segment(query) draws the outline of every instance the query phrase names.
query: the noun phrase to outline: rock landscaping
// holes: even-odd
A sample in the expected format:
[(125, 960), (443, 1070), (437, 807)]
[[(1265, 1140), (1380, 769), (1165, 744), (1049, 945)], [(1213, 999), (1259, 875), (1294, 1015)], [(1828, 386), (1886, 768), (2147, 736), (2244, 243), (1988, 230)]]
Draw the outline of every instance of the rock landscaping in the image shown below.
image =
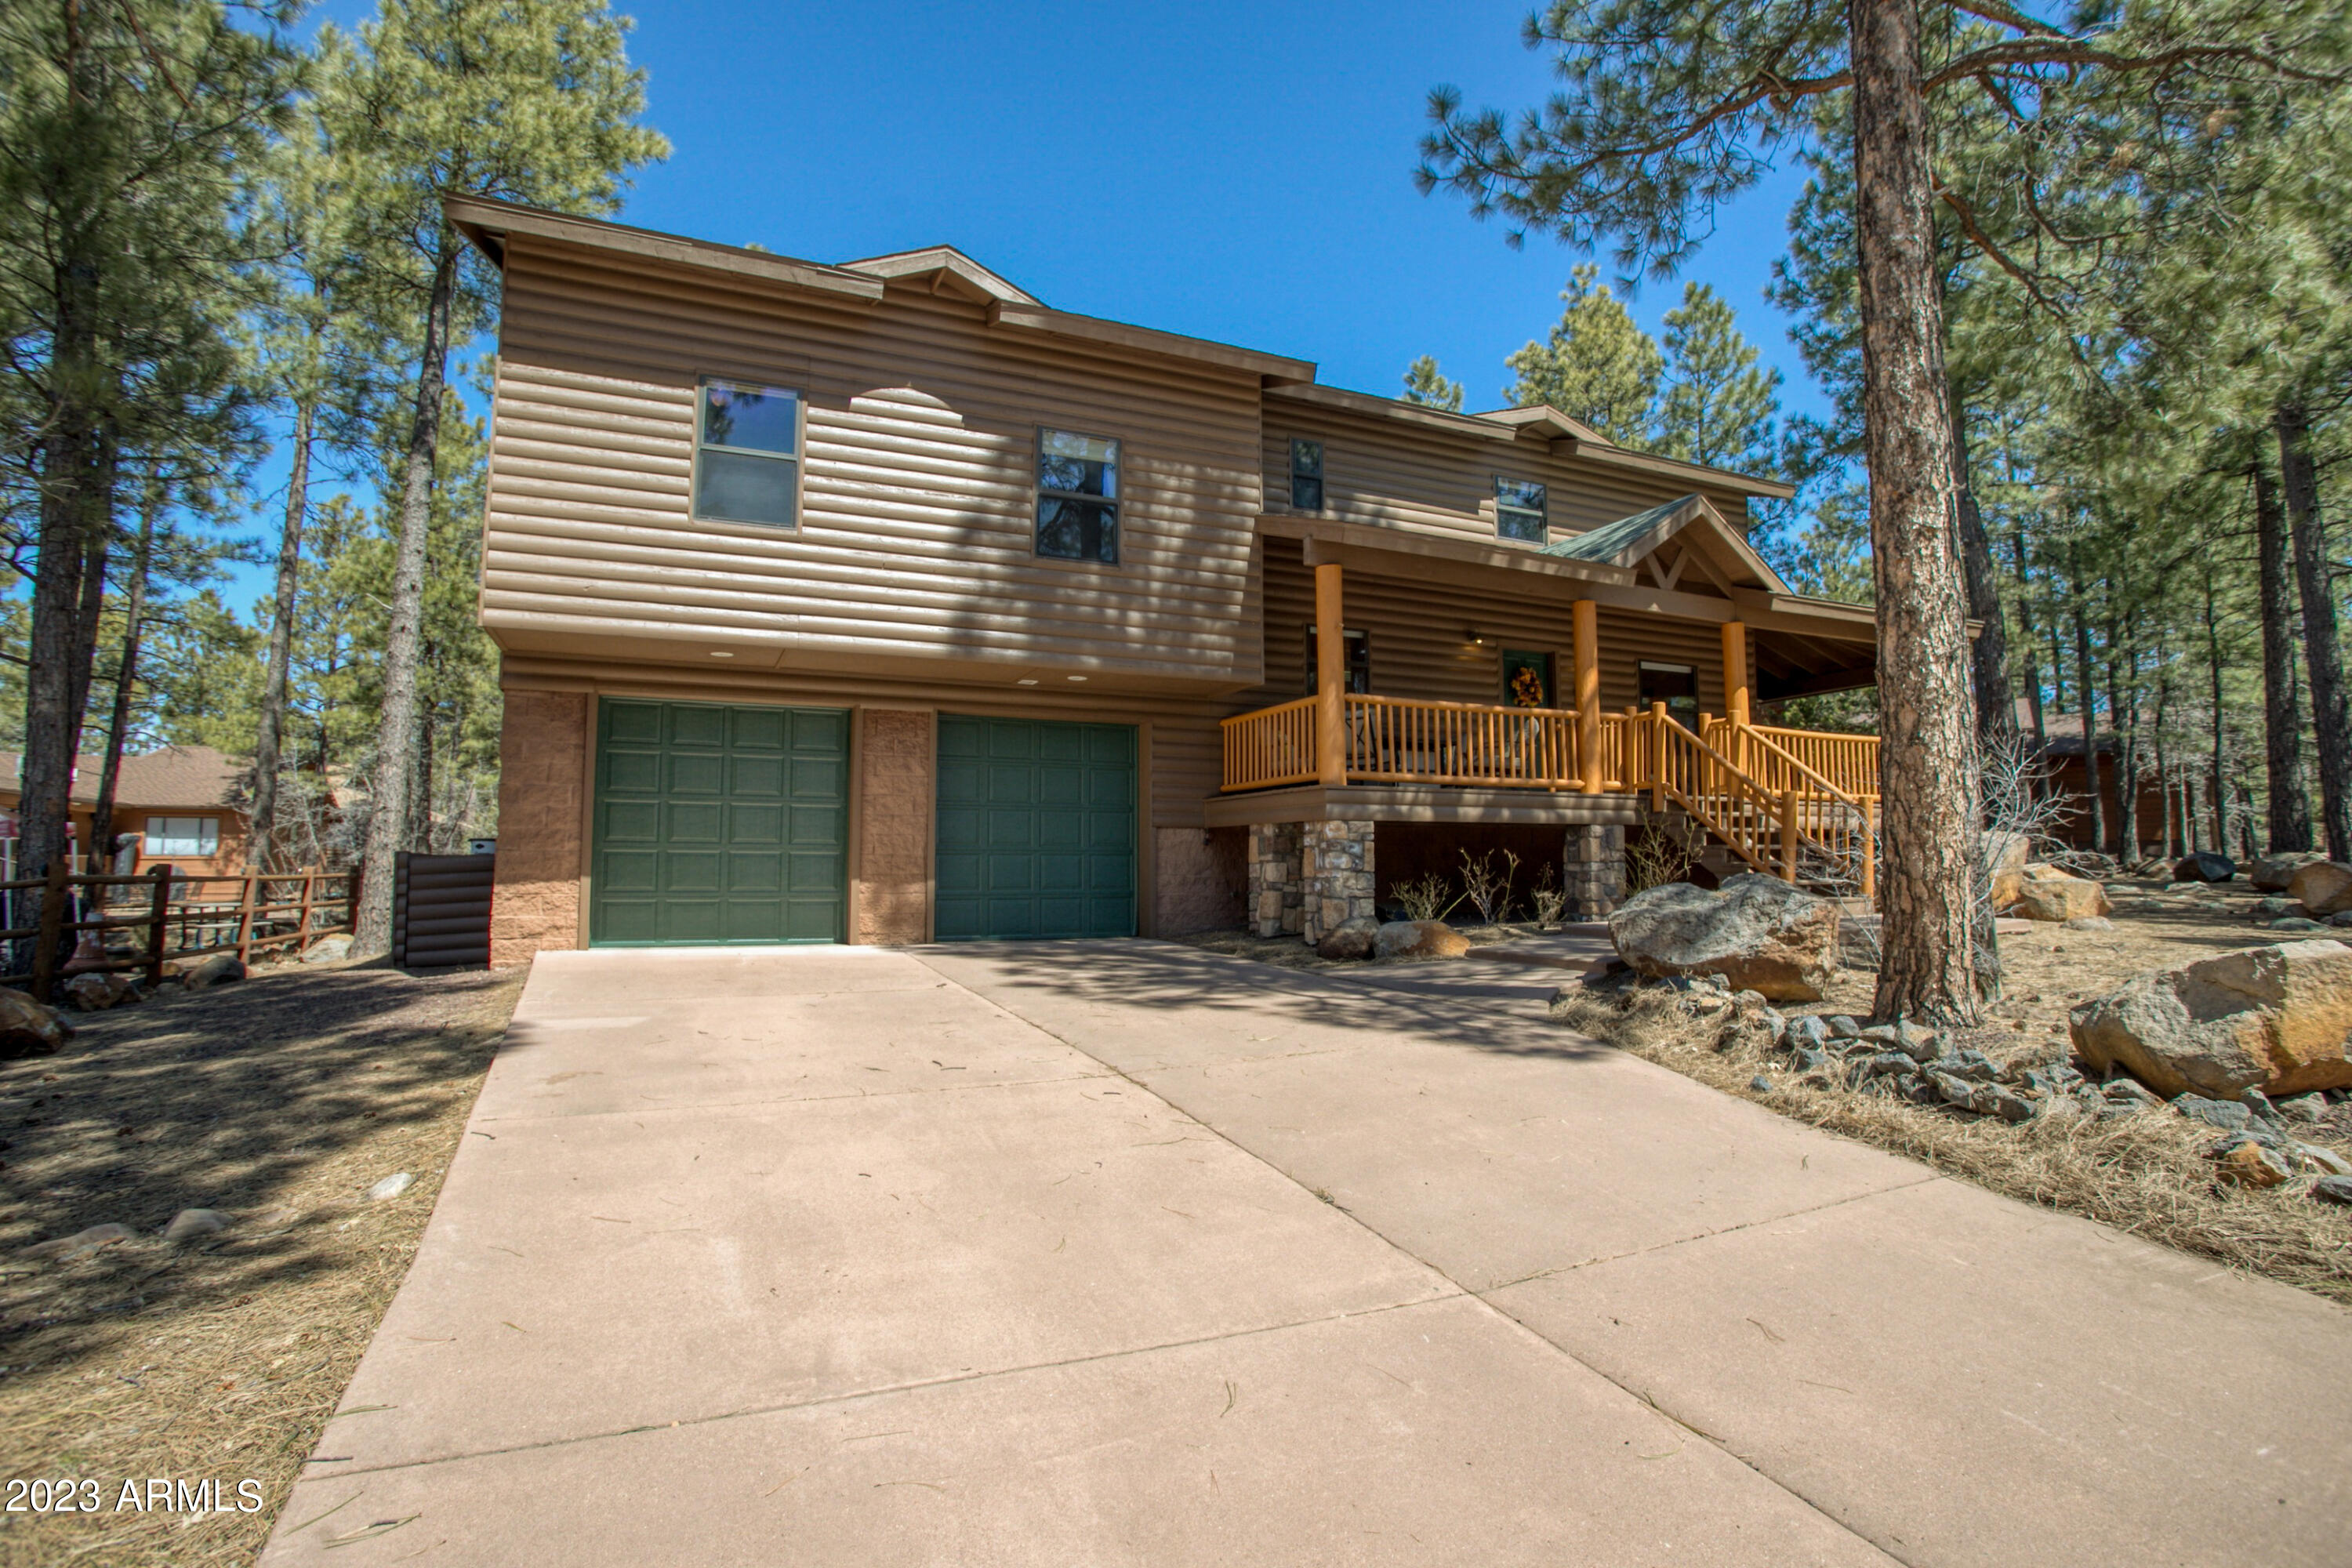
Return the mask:
[[(2081, 881), (2117, 915), (2023, 926), (2002, 944), (2011, 988), (1979, 1026), (1955, 1030), (1864, 1016), (1873, 977), (1847, 964), (1818, 988), (1822, 1000), (1778, 1000), (1731, 978), (1767, 947), (1759, 933), (1747, 954), (1710, 950), (1707, 971), (1660, 973), (1653, 920), (1611, 925), (1620, 955), (1554, 997), (1554, 1018), (1772, 1109), (1908, 1153), (2023, 1199), (2060, 1206), (2352, 1302), (2352, 946), (2330, 940), (2250, 942), (2262, 912), (2227, 884), (2179, 877), (2166, 864), (2154, 886), (2047, 875), (2021, 877), (2026, 889)], [(2189, 949), (2148, 935), (2158, 920), (2203, 939)], [(1675, 910), (1722, 897), (1685, 889), (1655, 900)], [(2093, 982), (2099, 991), (2043, 994), (2058, 979)], [(2231, 951), (2200, 952), (2231, 923), (2238, 934)], [(2150, 954), (2177, 953), (2169, 967), (2149, 966)]]
[(1819, 1001), (1839, 961), (1840, 906), (1774, 878), (1747, 873), (1727, 879), (1714, 891), (1682, 882), (1655, 887), (1635, 894), (1608, 918), (1611, 939), (1629, 968), (1645, 979), (1712, 977), (1737, 990), (1750, 991), (1774, 1001)]

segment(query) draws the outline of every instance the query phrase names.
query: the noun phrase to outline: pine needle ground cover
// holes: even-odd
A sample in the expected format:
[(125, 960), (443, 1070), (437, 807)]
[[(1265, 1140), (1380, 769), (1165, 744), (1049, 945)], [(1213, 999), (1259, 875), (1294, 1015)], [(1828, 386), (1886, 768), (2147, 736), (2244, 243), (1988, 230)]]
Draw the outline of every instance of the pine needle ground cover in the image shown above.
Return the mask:
[[(1675, 1009), (1667, 992), (1630, 992), (1627, 1004), (1571, 985), (1553, 1005), (1554, 1019), (1717, 1089), (1827, 1130), (1862, 1140), (2022, 1201), (2078, 1215), (2352, 1305), (2352, 1210), (2312, 1200), (2308, 1174), (2263, 1191), (2223, 1184), (2209, 1154), (2218, 1132), (2163, 1109), (2109, 1121), (2067, 1113), (2016, 1124), (1853, 1089), (1801, 1086), (1785, 1052), (1766, 1050), (1750, 1037), (1717, 1049), (1722, 1030)], [(2118, 896), (2111, 931), (2079, 931), (2051, 924), (2001, 937), (2005, 996), (1989, 1009), (1985, 1026), (1953, 1037), (2004, 1065), (2048, 1062), (2067, 1053), (2066, 1014), (2074, 1005), (2115, 991), (2129, 976), (2271, 940), (2251, 891), (2167, 895), (2154, 884)], [(1850, 968), (1840, 973), (1826, 1001), (1780, 1010), (1868, 1018), (1874, 975)], [(2324, 1121), (2293, 1126), (2294, 1139), (2352, 1157), (2352, 1103), (2334, 1105)]]
[[(241, 1564), (253, 1561), (411, 1261), (485, 1070), (521, 990), (522, 970), (415, 977), (374, 967), (309, 972), (290, 964), (240, 984), (193, 994), (169, 989), (142, 1005), (74, 1019), (79, 1032), (58, 1057), (0, 1063), (0, 1477), (98, 1480), (100, 1512), (69, 1516), (0, 1512), (0, 1564)], [(125, 1479), (216, 1481), (223, 1512), (117, 1510)], [(136, 1235), (71, 1260), (26, 1258), (25, 1247), (110, 1223)], [(211, 1208), (229, 1216), (227, 1227), (173, 1247), (158, 1234), (185, 1208)], [(371, 1201), (369, 1188), (404, 1171), (413, 1181), (397, 1197)], [(238, 1484), (257, 1481), (261, 1505), (241, 1512)]]

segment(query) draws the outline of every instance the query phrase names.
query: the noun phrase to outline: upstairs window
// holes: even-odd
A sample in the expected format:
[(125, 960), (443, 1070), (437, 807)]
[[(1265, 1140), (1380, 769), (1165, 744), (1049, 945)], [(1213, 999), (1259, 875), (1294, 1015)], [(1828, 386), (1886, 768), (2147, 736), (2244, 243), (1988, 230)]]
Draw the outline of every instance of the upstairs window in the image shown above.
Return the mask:
[(791, 390), (710, 381), (700, 387), (693, 510), (695, 518), (787, 528), (795, 526), (799, 466), (800, 396)]
[(1543, 545), (1548, 537), (1546, 486), (1538, 484), (1521, 482), (1496, 477), (1495, 482), (1498, 537)]
[(1040, 430), (1038, 454), (1036, 552), (1041, 556), (1115, 563), (1118, 560), (1118, 440), (1052, 430)]
[(145, 821), (144, 851), (147, 856), (210, 857), (218, 853), (218, 817), (210, 816), (190, 817), (149, 816)]
[(1319, 442), (1294, 438), (1289, 442), (1291, 508), (1297, 510), (1320, 511), (1324, 506), (1323, 447)]

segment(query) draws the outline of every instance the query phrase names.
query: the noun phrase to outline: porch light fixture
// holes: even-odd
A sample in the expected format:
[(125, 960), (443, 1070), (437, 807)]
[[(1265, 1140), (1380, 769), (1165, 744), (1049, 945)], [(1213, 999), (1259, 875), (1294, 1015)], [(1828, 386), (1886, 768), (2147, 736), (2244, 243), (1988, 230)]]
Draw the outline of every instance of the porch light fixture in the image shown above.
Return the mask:
[(1495, 646), (1495, 640), (1475, 629), (1472, 628), (1465, 631), (1464, 635), (1467, 643), (1475, 647), (1486, 647)]

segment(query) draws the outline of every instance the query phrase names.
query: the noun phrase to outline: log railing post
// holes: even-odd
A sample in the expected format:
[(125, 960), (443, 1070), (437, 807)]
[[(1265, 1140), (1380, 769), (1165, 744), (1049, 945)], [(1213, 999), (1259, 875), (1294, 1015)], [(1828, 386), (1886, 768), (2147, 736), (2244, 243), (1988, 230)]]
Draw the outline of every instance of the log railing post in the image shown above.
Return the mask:
[(1600, 678), (1598, 666), (1597, 603), (1588, 599), (1572, 601), (1572, 659), (1575, 688), (1577, 747), (1582, 794), (1596, 795), (1602, 792), (1603, 777), (1601, 752)]
[(1661, 812), (1664, 809), (1667, 758), (1666, 707), (1663, 701), (1654, 702), (1651, 716), (1651, 725), (1653, 747), (1652, 808), (1654, 812)]
[(70, 859), (68, 851), (53, 859), (47, 868), (37, 924), (37, 946), (32, 965), (31, 994), (36, 1001), (50, 1004), (58, 962), (58, 950), (66, 919)]
[(1318, 697), (1317, 721), (1318, 782), (1326, 788), (1343, 786), (1347, 781), (1345, 690), (1346, 651), (1342, 589), (1342, 566), (1333, 562), (1315, 566), (1315, 591), (1318, 644)]
[(1781, 795), (1780, 855), (1783, 880), (1793, 884), (1797, 881), (1798, 854), (1798, 819), (1799, 795), (1796, 788), (1792, 786), (1784, 791)]
[(312, 917), (316, 882), (319, 873), (315, 870), (302, 872), (299, 915), (294, 949), (298, 960), (307, 946)]
[(243, 889), (239, 907), (236, 954), (241, 964), (249, 963), (250, 941), (255, 914), (257, 884), (259, 879), (255, 874), (247, 874), (243, 879)]
[(1864, 805), (1862, 825), (1862, 893), (1866, 904), (1874, 908), (1875, 873), (1875, 841), (1874, 826), (1871, 820), (1868, 806)]
[(154, 883), (151, 898), (147, 956), (145, 969), (147, 984), (152, 987), (162, 984), (170, 913), (172, 867), (158, 864), (150, 874)]

